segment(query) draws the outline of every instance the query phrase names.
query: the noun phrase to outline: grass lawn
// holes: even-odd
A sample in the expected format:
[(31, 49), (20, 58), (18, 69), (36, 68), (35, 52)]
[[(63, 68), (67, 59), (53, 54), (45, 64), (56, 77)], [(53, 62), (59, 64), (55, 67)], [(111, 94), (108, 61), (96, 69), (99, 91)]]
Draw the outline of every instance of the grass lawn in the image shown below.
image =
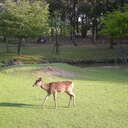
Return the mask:
[(112, 67), (106, 68), (101, 67), (95, 68), (94, 67), (88, 68), (81, 68), (72, 66), (65, 64), (52, 64), (50, 65), (72, 72), (77, 75), (73, 78), (66, 78), (49, 75), (45, 74), (42, 76), (46, 82), (71, 79), (75, 84), (74, 91), (76, 95), (76, 107), (67, 108), (68, 101), (69, 97), (65, 94), (58, 94), (58, 109), (54, 109), (54, 104), (52, 96), (47, 101), (45, 106), (43, 109), (41, 103), (46, 94), (45, 92), (38, 88), (33, 88), (32, 85), (37, 77), (36, 71), (41, 71), (41, 68), (48, 65), (33, 65), (21, 66), (17, 67), (1, 68), (0, 77), (0, 128), (128, 128), (128, 67), (116, 67), (110, 68)]

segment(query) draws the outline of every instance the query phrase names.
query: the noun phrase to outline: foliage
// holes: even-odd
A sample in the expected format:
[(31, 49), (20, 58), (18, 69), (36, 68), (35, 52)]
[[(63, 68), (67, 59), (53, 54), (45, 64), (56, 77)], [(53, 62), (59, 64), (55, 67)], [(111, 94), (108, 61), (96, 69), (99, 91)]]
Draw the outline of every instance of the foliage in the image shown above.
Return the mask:
[(42, 35), (46, 33), (48, 28), (48, 6), (46, 2), (44, 1), (36, 1), (32, 3), (28, 2), (30, 1), (23, 0), (17, 4), (16, 2), (12, 2), (11, 0), (7, 0), (2, 8), (2, 10), (0, 14), (0, 28), (1, 34), (3, 34), (7, 36), (20, 37), (20, 38), (25, 37), (37, 37)]
[[(94, 16), (96, 19), (97, 17), (99, 21), (100, 20), (100, 16), (104, 14), (107, 11), (113, 11), (113, 9), (118, 8), (116, 7), (122, 6), (126, 3), (128, 3), (128, 1), (126, 0), (78, 0), (80, 1), (76, 0), (74, 1), (72, 0), (68, 1), (66, 0), (45, 0), (49, 5), (49, 11), (50, 16), (52, 16), (54, 12), (58, 11), (60, 13), (60, 17), (62, 21), (70, 21), (70, 22), (66, 23), (67, 24), (71, 24), (71, 23), (71, 17), (73, 16), (74, 10), (70, 8), (73, 8), (71, 7), (76, 6), (76, 10), (79, 12), (76, 12), (76, 19), (77, 21), (79, 16), (80, 17), (82, 15), (86, 16), (85, 19), (88, 20), (88, 23), (85, 23), (86, 25), (92, 23), (93, 23), (93, 24), (93, 28), (94, 27), (100, 24), (96, 23), (94, 23), (93, 22)], [(35, 29), (34, 25), (32, 26), (31, 25), (26, 27), (23, 25), (21, 25), (21, 29), (25, 28), (28, 29), (29, 29), (30, 32), (26, 32), (26, 30), (24, 29), (25, 36), (37, 36), (40, 32), (45, 33), (45, 28), (47, 32), (47, 27), (43, 27), (43, 29), (39, 30), (38, 31), (36, 30), (38, 29), (34, 30)], [(24, 7), (23, 5), (19, 10), (26, 11), (25, 7), (28, 5), (26, 3)], [(46, 4), (44, 4), (42, 4), (42, 11), (46, 10), (45, 9), (45, 7), (47, 8)], [(42, 1), (40, 0), (26, 0), (26, 2), (29, 1), (33, 2)], [(19, 2), (16, 3), (21, 3), (25, 0), (14, 0)], [(31, 23), (31, 19), (30, 18), (30, 22), (28, 19), (27, 24)], [(74, 19), (73, 23), (72, 24), (77, 24), (76, 23), (76, 21)], [(30, 28), (32, 27), (33, 31), (37, 31), (33, 34), (32, 30)], [(21, 34), (17, 36), (21, 36), (23, 35), (18, 32), (15, 33)], [(33, 23), (34, 24), (35, 24), (36, 20), (36, 18), (34, 22), (32, 19)], [(89, 28), (90, 30), (92, 26), (89, 26)], [(13, 0), (9, 0), (14, 3)], [(43, 20), (48, 18), (45, 17)], [(77, 32), (81, 30), (76, 30)], [(29, 35), (25, 33), (30, 33)], [(6, 34), (10, 36), (12, 35), (8, 34)], [(0, 0), (1, 1), (6, 1), (4, 0)], [(80, 29), (80, 27), (75, 27), (78, 28)], [(35, 17), (38, 17), (37, 20), (39, 17), (37, 16)], [(14, 33), (13, 31), (11, 34)], [(30, 17), (33, 19), (34, 19), (34, 18)], [(17, 24), (18, 26), (20, 25), (18, 24)], [(80, 25), (81, 24), (77, 25), (80, 26)], [(44, 3), (44, 0), (43, 1), (43, 3)], [(5, 30), (4, 33), (5, 35)], [(31, 10), (30, 12), (32, 12)], [(36, 14), (38, 14), (37, 12)], [(32, 16), (34, 17), (34, 15)], [(47, 26), (46, 24), (45, 26)], [(75, 4), (77, 5), (74, 5)], [(64, 30), (64, 27), (63, 28)]]
[(128, 11), (127, 7), (125, 7), (123, 12), (119, 10), (116, 10), (111, 13), (108, 13), (105, 15), (101, 24), (103, 25), (103, 28), (101, 32), (107, 35), (108, 35), (113, 39), (115, 39), (127, 36), (128, 34)]

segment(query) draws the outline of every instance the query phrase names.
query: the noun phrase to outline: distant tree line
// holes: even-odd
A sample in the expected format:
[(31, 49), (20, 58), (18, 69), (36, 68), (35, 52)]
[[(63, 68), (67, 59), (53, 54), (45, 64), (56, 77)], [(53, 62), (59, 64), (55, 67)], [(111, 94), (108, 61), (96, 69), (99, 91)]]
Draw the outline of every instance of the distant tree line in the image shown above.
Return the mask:
[[(56, 41), (55, 40), (56, 53), (58, 53), (59, 49), (58, 36), (70, 36), (70, 38), (74, 45), (77, 46), (75, 39), (79, 37), (80, 36), (83, 38), (87, 37), (88, 31), (92, 32), (91, 33), (91, 37), (93, 41), (96, 41), (99, 32), (103, 34), (106, 33), (110, 36), (112, 42), (115, 37), (115, 35), (113, 39), (113, 37), (109, 32), (111, 31), (107, 31), (108, 28), (103, 26), (105, 26), (112, 21), (107, 22), (107, 21), (112, 19), (107, 15), (110, 11), (114, 16), (115, 10), (119, 10), (115, 13), (118, 14), (124, 12), (126, 9), (125, 4), (127, 4), (128, 0), (0, 0), (3, 4), (0, 9), (0, 34), (5, 37), (15, 37), (19, 39), (17, 53), (20, 54), (22, 42), (23, 39), (31, 37), (32, 38), (37, 38), (46, 35), (51, 36), (49, 37), (54, 37)], [(8, 41), (6, 41), (7, 47), (7, 52), (8, 50)], [(116, 19), (118, 18), (114, 17), (112, 18)], [(100, 31), (103, 29), (102, 33)], [(114, 27), (116, 27), (117, 23)], [(104, 18), (107, 17), (109, 18)]]
[[(87, 31), (90, 30), (91, 30), (92, 34), (92, 39), (95, 41), (97, 37), (97, 34), (100, 29), (100, 24), (102, 16), (107, 12), (111, 12), (116, 9), (120, 7), (121, 8), (123, 7), (125, 3), (128, 3), (128, 0), (46, 0), (49, 5), (50, 16), (54, 18), (55, 13), (56, 14), (60, 16), (56, 16), (64, 23), (61, 25), (69, 23), (70, 25), (70, 31), (71, 39), (73, 39), (73, 36), (76, 35), (76, 36), (80, 34), (83, 38), (87, 36)], [(64, 29), (63, 28), (60, 24), (60, 29)], [(61, 32), (65, 31), (63, 30), (59, 31)], [(52, 33), (53, 35), (53, 31), (52, 29)]]

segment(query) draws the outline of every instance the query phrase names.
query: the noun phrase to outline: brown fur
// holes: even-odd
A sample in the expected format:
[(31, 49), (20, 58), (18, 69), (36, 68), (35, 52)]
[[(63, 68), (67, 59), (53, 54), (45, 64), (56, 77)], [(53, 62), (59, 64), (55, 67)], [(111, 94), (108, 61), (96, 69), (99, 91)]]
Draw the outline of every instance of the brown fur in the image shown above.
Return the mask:
[(45, 90), (47, 93), (47, 97), (46, 95), (43, 105), (45, 103), (49, 95), (50, 96), (52, 94), (54, 98), (55, 106), (56, 108), (57, 106), (56, 100), (57, 94), (57, 93), (62, 92), (63, 92), (67, 93), (70, 97), (69, 103), (68, 106), (70, 106), (70, 103), (73, 97), (73, 105), (75, 105), (75, 95), (72, 90), (74, 85), (73, 86), (73, 82), (71, 81), (61, 81), (48, 83), (44, 83), (42, 80), (42, 78), (40, 78), (37, 80), (36, 81), (33, 86), (38, 86)]

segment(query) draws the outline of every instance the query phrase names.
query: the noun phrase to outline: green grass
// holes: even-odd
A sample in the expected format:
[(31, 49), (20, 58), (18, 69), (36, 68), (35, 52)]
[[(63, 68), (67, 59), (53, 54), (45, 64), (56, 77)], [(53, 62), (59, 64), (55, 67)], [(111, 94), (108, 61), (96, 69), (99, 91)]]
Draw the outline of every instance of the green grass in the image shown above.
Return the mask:
[[(14, 67), (5, 68), (1, 68), (0, 77), (0, 128), (128, 128), (128, 78), (127, 80), (128, 72), (128, 67), (110, 68), (111, 69), (103, 68), (80, 68), (72, 66), (65, 64), (50, 64), (74, 73), (78, 76), (71, 79), (75, 84), (74, 91), (76, 95), (76, 107), (67, 108), (68, 99), (69, 97), (65, 94), (58, 94), (58, 109), (54, 109), (53, 97), (50, 97), (46, 103), (46, 105), (43, 109), (41, 104), (43, 99), (46, 94), (45, 92), (38, 88), (33, 88), (32, 85), (36, 78), (35, 72), (40, 70), (40, 68), (48, 65), (30, 65)], [(43, 77), (46, 82), (62, 80), (67, 80), (68, 78), (57, 77), (44, 75)]]
[(54, 50), (53, 45), (34, 45), (34, 47), (26, 47), (22, 48), (22, 56), (17, 56), (16, 53), (16, 47), (8, 48), (10, 49), (10, 53), (7, 54), (5, 51), (6, 51), (6, 49), (2, 47), (0, 49), (0, 61), (5, 60), (11, 59), (13, 58), (17, 58), (27, 63), (32, 63), (39, 62), (44, 59), (51, 59), (55, 58), (66, 59), (103, 59), (114, 58), (118, 56), (119, 56), (116, 49), (110, 49), (105, 45), (106, 46), (101, 45), (99, 46), (91, 45), (87, 45), (75, 47), (71, 45), (63, 46), (60, 47), (60, 54), (55, 54), (55, 48)]

